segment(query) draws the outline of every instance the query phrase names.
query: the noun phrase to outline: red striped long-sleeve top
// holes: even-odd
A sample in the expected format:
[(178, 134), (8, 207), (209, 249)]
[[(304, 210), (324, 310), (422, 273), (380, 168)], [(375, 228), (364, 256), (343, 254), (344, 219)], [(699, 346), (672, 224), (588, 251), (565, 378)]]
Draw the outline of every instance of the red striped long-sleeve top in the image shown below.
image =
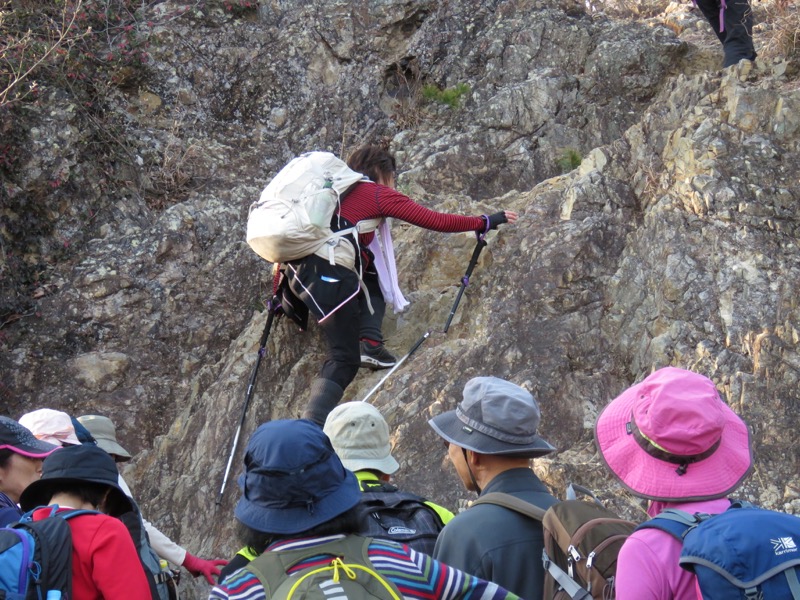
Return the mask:
[[(479, 216), (465, 216), (433, 211), (419, 204), (407, 196), (390, 187), (371, 182), (362, 182), (356, 184), (344, 197), (339, 214), (353, 224), (361, 220), (385, 217), (396, 218), (429, 230), (451, 233), (469, 231), (483, 231), (486, 222)], [(369, 245), (374, 236), (374, 232), (360, 234), (359, 243), (363, 246)]]

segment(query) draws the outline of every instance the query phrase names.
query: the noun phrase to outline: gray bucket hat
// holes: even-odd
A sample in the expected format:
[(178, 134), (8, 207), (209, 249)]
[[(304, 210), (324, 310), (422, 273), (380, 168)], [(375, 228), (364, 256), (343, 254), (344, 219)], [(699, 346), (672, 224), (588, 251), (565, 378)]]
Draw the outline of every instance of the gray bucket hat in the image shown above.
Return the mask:
[(494, 377), (477, 377), (468, 381), (463, 390), (463, 399), (454, 410), (443, 413), (428, 421), (431, 427), (443, 438), (451, 444), (482, 454), (495, 455), (504, 455), (521, 458), (535, 458), (552, 452), (556, 449), (537, 434), (541, 416), (539, 408), (533, 396), (522, 388), (510, 382)]
[(132, 458), (130, 453), (118, 443), (116, 436), (116, 429), (114, 424), (108, 417), (97, 415), (85, 415), (78, 417), (78, 420), (90, 433), (95, 438), (97, 445), (108, 453), (117, 457), (122, 462), (130, 460)]

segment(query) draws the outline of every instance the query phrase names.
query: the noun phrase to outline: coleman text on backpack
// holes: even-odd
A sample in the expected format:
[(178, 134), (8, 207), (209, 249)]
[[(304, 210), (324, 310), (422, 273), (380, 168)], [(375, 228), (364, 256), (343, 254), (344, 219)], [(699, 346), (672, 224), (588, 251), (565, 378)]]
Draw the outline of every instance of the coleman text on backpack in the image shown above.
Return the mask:
[(670, 534), (683, 543), (680, 561), (682, 568), (695, 572), (704, 600), (756, 600), (789, 599), (800, 600), (800, 518), (793, 515), (757, 508), (747, 503), (734, 503), (727, 511), (718, 515), (692, 514), (669, 508), (638, 527), (660, 529)]
[(54, 508), (50, 517), (34, 522), (26, 514), (21, 522), (0, 529), (0, 597), (9, 600), (37, 600), (44, 599), (49, 591), (59, 591), (64, 598), (72, 598), (72, 542), (71, 531), (65, 519), (85, 514), (99, 514), (94, 511), (80, 510), (56, 513)]
[(247, 242), (258, 255), (274, 264), (296, 260), (317, 253), (335, 263), (353, 268), (355, 253), (351, 244), (342, 242), (342, 237), (352, 232), (354, 228), (347, 228), (334, 232), (331, 228), (331, 223), (342, 196), (355, 183), (365, 178), (359, 173), (353, 171), (341, 160), (328, 152), (309, 152), (294, 159), (278, 172), (263, 191), (259, 200), (251, 206), (247, 226)]
[(395, 541), (406, 544), (419, 552), (432, 555), (438, 534), (445, 525), (434, 509), (425, 504), (424, 499), (416, 495), (400, 491), (392, 484), (371, 485), (362, 494), (359, 506), (359, 535)]
[[(402, 600), (402, 596), (395, 585), (376, 572), (367, 554), (370, 539), (351, 535), (322, 544), (300, 549), (264, 552), (245, 568), (257, 576), (270, 600), (329, 600), (334, 597), (350, 600)], [(317, 564), (295, 573), (290, 578), (287, 573), (291, 568), (304, 560), (321, 555), (330, 555), (330, 561), (324, 565)]]

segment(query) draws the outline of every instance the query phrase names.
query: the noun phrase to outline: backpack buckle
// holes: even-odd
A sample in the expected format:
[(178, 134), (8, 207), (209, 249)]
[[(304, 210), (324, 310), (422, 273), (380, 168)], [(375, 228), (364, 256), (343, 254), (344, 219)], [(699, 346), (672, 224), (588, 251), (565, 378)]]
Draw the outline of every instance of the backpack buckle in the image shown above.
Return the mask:
[(551, 563), (551, 560), (547, 553), (547, 549), (543, 549), (542, 554), (542, 559), (545, 570), (548, 570)]

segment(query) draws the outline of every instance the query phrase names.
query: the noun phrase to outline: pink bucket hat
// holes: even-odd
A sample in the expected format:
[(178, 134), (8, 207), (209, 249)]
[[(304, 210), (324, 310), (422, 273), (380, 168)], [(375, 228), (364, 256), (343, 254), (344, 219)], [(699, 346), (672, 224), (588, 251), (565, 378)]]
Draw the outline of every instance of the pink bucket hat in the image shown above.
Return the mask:
[(37, 439), (57, 446), (68, 445), (80, 445), (81, 443), (77, 437), (71, 418), (67, 413), (53, 409), (43, 408), (22, 415), (19, 419), (19, 423), (30, 430)]
[(752, 458), (748, 427), (720, 398), (713, 382), (706, 377), (683, 369), (668, 367), (656, 371), (641, 382), (625, 390), (606, 407), (597, 420), (595, 438), (603, 460), (624, 486), (637, 496), (656, 501), (697, 501), (724, 497), (738, 486), (752, 471)]

